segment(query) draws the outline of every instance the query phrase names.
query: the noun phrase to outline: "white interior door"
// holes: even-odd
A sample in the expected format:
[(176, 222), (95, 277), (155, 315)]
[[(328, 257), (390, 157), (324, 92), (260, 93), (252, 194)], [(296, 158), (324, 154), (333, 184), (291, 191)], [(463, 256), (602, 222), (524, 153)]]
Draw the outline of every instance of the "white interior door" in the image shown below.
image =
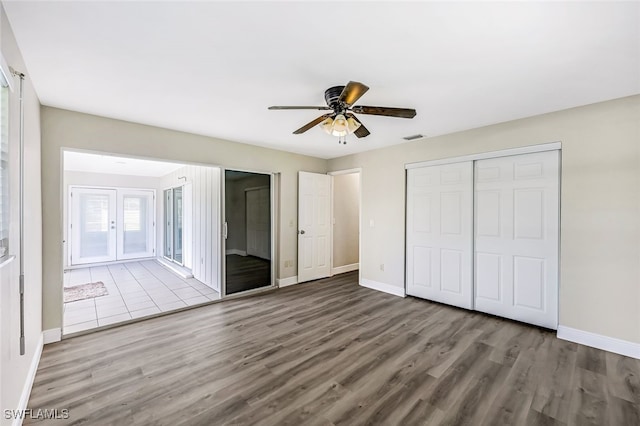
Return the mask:
[(407, 173), (407, 220), (406, 224), (407, 294), (469, 309), (473, 308), (472, 255), (472, 217), (473, 209), (472, 196), (473, 190), (472, 161), (451, 164), (409, 169)]
[(302, 282), (330, 276), (330, 189), (331, 179), (329, 175), (305, 172), (299, 172), (298, 211), (298, 281)]
[(155, 252), (155, 191), (149, 190), (118, 189), (117, 194), (118, 201), (117, 216), (117, 256), (118, 260), (148, 257), (154, 256)]
[(475, 305), (477, 310), (549, 328), (556, 329), (558, 320), (558, 255), (559, 221), (559, 151), (544, 152), (476, 161), (475, 169), (475, 294)]
[(246, 245), (247, 254), (265, 259), (270, 259), (270, 191), (268, 187), (249, 189), (245, 191), (246, 205)]
[(71, 263), (73, 265), (112, 261), (116, 260), (116, 189), (98, 189), (70, 187), (70, 207)]

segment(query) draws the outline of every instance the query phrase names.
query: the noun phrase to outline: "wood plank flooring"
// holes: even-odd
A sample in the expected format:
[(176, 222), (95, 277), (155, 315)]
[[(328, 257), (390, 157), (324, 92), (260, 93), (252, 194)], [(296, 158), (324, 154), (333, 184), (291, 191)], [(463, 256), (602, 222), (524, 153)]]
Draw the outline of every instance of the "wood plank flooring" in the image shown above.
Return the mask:
[(231, 294), (254, 289), (271, 285), (271, 261), (252, 256), (226, 255), (226, 286), (227, 294)]
[[(102, 425), (374, 425), (640, 425), (640, 361), (556, 339), (554, 332), (413, 298), (404, 299), (357, 286), (356, 272), (255, 296), (228, 301), (66, 340), (44, 348), (29, 404), (30, 409), (69, 409), (69, 420), (47, 420), (45, 424)], [(39, 423), (27, 418), (25, 424)]]

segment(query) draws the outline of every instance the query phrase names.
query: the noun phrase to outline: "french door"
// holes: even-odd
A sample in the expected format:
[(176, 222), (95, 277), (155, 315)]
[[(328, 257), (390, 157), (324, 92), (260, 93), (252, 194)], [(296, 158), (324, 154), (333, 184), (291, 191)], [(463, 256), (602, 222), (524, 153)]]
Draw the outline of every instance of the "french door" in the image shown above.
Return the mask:
[(116, 189), (95, 189), (75, 188), (70, 191), (71, 205), (71, 215), (70, 228), (72, 237), (71, 242), (71, 264), (75, 265), (82, 264), (111, 261), (116, 260)]
[(155, 210), (153, 190), (136, 190), (113, 188), (106, 189), (98, 188), (70, 187), (69, 230), (70, 234), (70, 265), (78, 265), (154, 256), (154, 224)]
[(146, 257), (151, 257), (155, 254), (153, 225), (155, 220), (154, 191), (148, 190), (123, 190), (118, 191), (117, 228), (118, 232), (117, 243), (117, 259), (128, 259)]

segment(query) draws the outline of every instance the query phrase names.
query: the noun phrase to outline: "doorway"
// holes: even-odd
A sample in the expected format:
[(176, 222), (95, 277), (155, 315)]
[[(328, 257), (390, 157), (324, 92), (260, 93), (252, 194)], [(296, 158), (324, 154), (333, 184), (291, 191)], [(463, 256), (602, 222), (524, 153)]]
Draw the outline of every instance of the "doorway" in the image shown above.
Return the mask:
[(230, 170), (226, 170), (224, 184), (225, 216), (224, 229), (225, 261), (225, 294), (229, 295), (273, 285), (273, 229), (272, 186), (271, 175), (258, 173)]
[(304, 282), (323, 278), (337, 274), (359, 270), (360, 248), (360, 169), (351, 169), (323, 174), (299, 171), (298, 176), (298, 269), (297, 282)]
[(360, 248), (360, 170), (348, 170), (329, 173), (332, 177), (332, 251), (331, 275), (334, 275), (359, 270)]
[(64, 237), (62, 323), (64, 336), (212, 302), (220, 299), (221, 274), (220, 237), (220, 168), (162, 161), (65, 150), (63, 156), (64, 175), (62, 184)]

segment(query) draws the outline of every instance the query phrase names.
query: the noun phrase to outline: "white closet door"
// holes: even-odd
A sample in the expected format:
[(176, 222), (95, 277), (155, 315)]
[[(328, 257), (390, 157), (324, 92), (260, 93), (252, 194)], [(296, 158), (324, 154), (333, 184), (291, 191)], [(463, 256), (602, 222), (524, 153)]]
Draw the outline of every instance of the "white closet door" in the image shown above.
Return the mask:
[(476, 161), (475, 169), (475, 309), (481, 311), (549, 328), (556, 329), (558, 320), (558, 247), (559, 225), (559, 151), (544, 152)]
[(473, 211), (472, 196), (473, 190), (472, 161), (452, 164), (411, 169), (407, 170), (407, 294), (465, 308), (471, 309), (473, 301), (472, 282), (472, 215)]

